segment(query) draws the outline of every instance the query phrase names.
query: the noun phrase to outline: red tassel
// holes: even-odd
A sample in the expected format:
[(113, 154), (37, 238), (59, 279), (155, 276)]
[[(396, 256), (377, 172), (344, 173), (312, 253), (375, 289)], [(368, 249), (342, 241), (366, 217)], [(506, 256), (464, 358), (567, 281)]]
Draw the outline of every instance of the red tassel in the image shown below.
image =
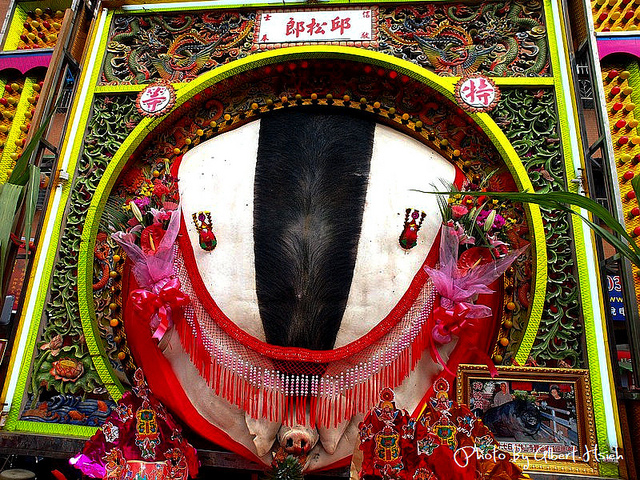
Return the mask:
[(308, 425), (312, 428), (316, 427), (316, 413), (317, 401), (317, 397), (312, 391), (309, 398), (310, 422), (309, 420), (310, 425)]

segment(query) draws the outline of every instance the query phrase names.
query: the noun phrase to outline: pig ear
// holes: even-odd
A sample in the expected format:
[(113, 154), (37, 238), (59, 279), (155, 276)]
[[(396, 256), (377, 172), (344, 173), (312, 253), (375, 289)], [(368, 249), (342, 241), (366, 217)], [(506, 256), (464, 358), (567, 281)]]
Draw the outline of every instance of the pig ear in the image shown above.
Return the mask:
[[(320, 441), (324, 449), (329, 455), (333, 455), (335, 452), (339, 442), (343, 436), (345, 431), (349, 424), (349, 421), (343, 421), (336, 426), (329, 428), (325, 426), (318, 426)], [(342, 408), (346, 408), (346, 400), (343, 395), (340, 400), (342, 404)]]
[(249, 432), (253, 437), (253, 442), (256, 448), (257, 456), (262, 457), (269, 453), (274, 442), (278, 431), (280, 427), (280, 422), (271, 422), (265, 419), (259, 418), (260, 419), (253, 418), (247, 414), (245, 414), (245, 419)]

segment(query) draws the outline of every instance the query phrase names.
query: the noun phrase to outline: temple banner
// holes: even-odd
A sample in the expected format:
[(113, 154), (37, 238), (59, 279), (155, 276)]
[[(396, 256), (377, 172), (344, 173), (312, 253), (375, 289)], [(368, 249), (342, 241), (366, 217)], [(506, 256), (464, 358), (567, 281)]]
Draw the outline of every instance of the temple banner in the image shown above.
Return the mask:
[(340, 10), (316, 11), (289, 11), (279, 12), (271, 11), (258, 13), (255, 35), (255, 43), (260, 44), (310, 42), (357, 41), (372, 41), (373, 33), (372, 20), (374, 16), (372, 9), (342, 9)]

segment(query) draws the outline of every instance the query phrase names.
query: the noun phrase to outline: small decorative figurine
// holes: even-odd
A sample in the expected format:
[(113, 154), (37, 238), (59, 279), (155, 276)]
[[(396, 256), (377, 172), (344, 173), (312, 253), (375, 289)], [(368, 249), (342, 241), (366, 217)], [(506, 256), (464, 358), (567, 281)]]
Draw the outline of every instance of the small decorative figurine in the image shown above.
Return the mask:
[[(412, 213), (412, 208), (407, 208), (406, 210), (403, 230), (399, 238), (399, 244), (403, 249), (408, 250), (416, 246), (417, 244), (417, 235), (426, 216), (425, 212), (420, 212), (414, 209)], [(408, 218), (411, 217), (411, 220)]]
[(217, 240), (213, 232), (211, 216), (209, 211), (206, 211), (192, 214), (194, 224), (199, 234), (199, 244), (202, 249), (206, 251), (212, 251), (217, 246)]

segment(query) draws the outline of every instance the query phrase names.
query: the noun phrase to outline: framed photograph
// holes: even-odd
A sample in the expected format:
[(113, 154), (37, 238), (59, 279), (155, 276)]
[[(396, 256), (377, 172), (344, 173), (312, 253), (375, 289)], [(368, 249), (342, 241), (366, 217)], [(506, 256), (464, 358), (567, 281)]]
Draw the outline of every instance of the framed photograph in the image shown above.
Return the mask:
[(515, 462), (525, 470), (585, 474), (598, 474), (598, 462), (614, 460), (609, 457), (598, 452), (595, 436), (595, 428), (591, 398), (587, 393), (590, 389), (588, 370), (517, 367), (497, 367), (499, 375), (492, 379), (487, 367), (478, 365), (460, 365), (458, 370), (457, 389), (457, 402), (468, 404), (474, 413), (492, 431), (501, 448), (511, 454)]

